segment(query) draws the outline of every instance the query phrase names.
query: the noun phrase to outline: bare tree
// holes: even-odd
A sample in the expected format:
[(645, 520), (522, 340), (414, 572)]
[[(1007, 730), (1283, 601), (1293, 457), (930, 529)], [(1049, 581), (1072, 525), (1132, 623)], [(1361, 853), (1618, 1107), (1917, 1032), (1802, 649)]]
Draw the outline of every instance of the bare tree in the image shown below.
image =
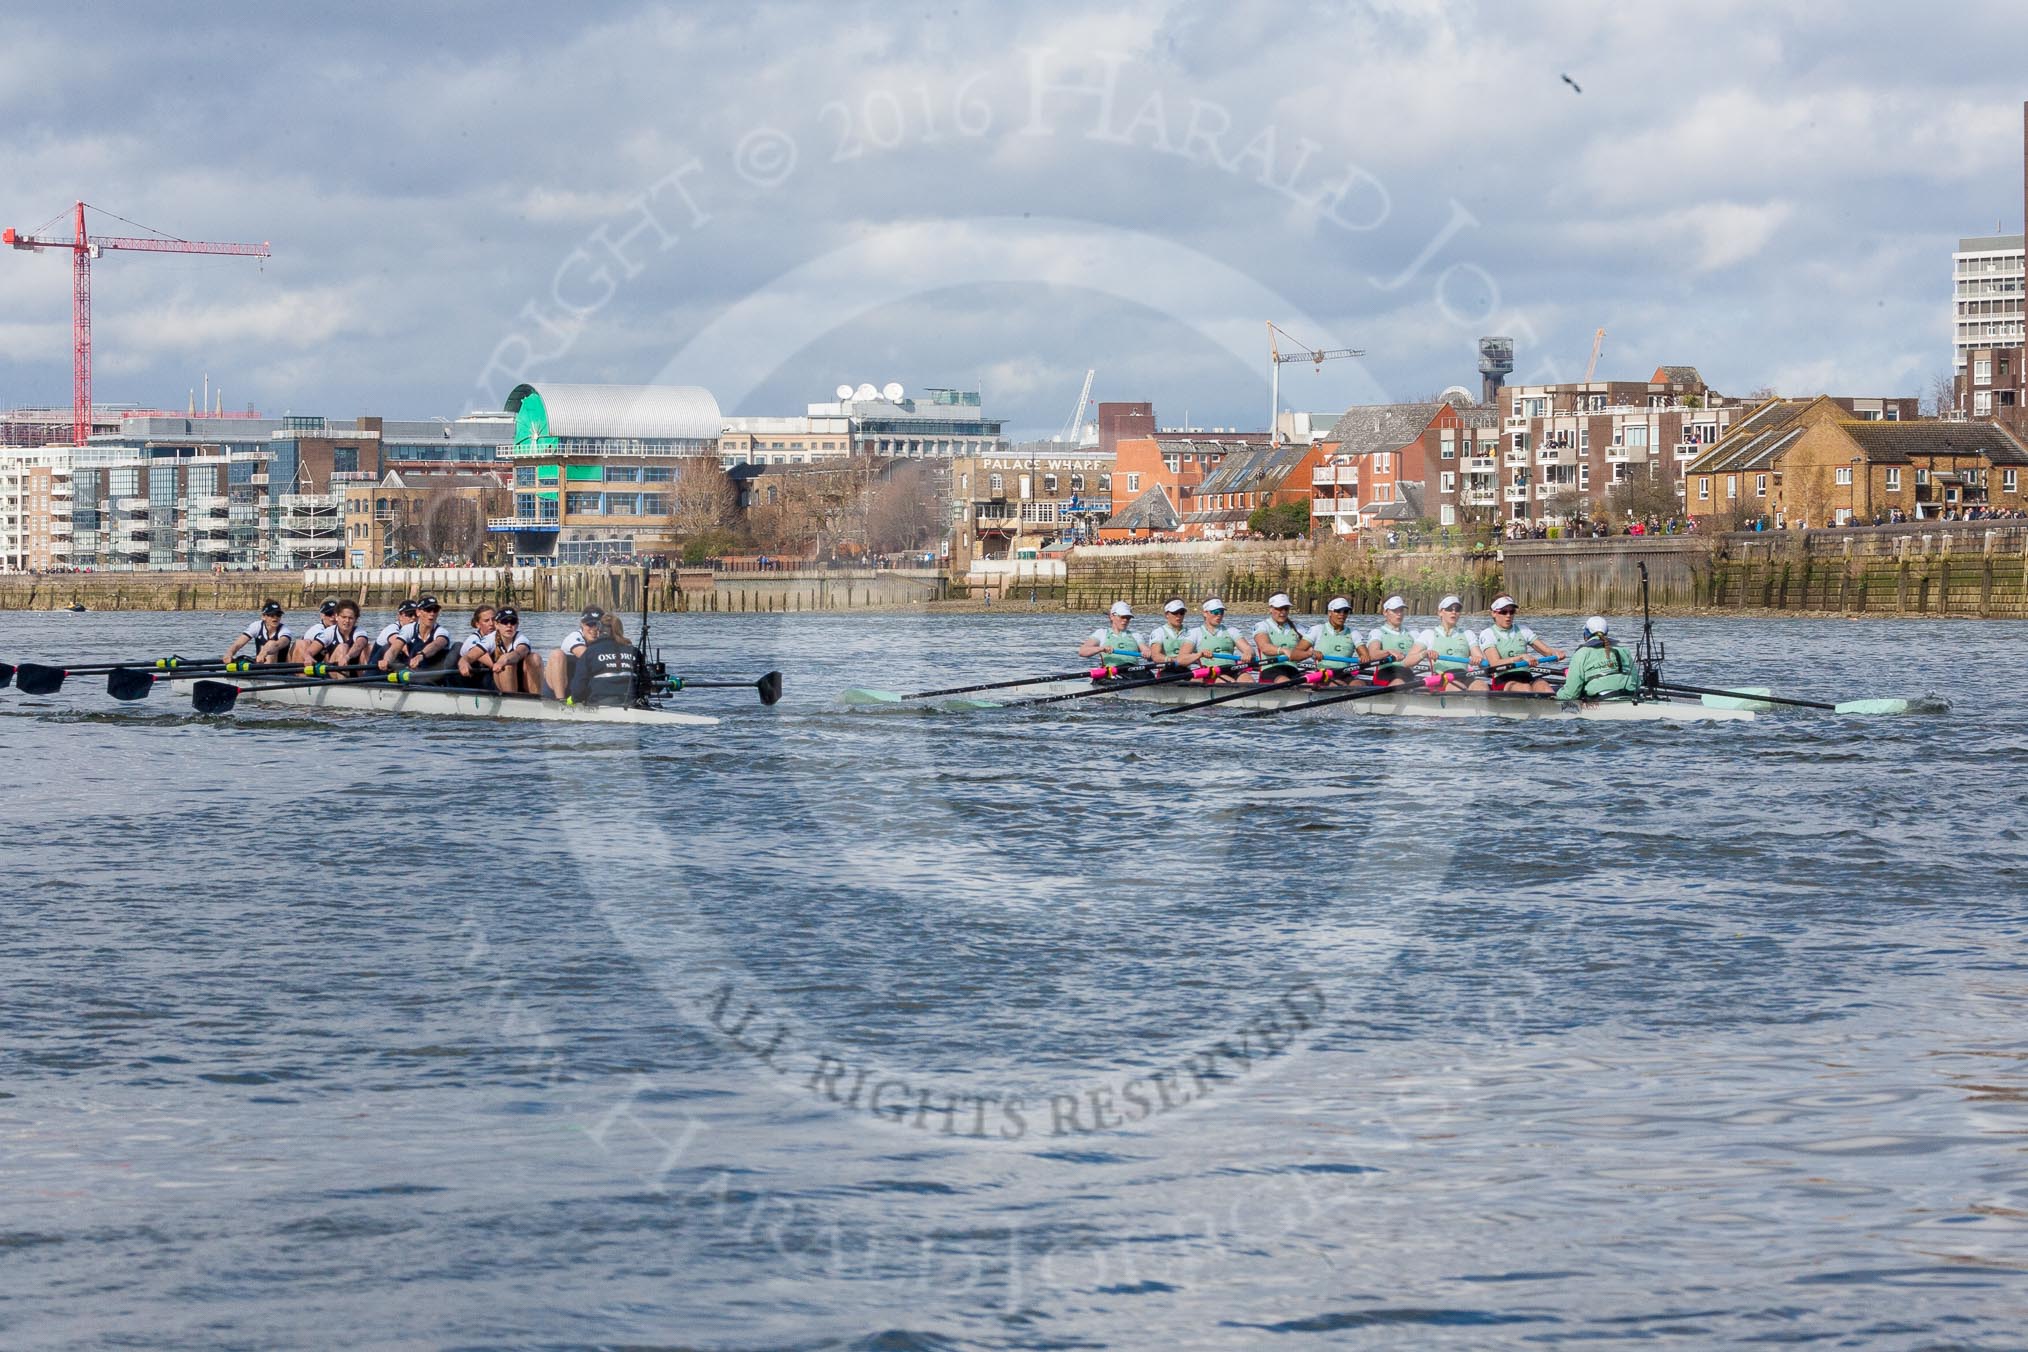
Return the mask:
[(867, 492), (864, 504), (865, 535), (868, 549), (874, 553), (893, 553), (918, 549), (938, 541), (948, 520), (948, 506), (927, 466), (914, 462), (902, 462), (874, 481)]
[(1953, 373), (1937, 373), (1929, 379), (1922, 395), (1921, 411), (1928, 416), (1943, 417), (1957, 410), (1956, 382)]
[(1777, 391), (1771, 385), (1762, 385), (1742, 396), (1742, 403), (1750, 408), (1773, 399), (1777, 399), (1781, 397)]
[(1566, 521), (1582, 518), (1588, 514), (1591, 505), (1587, 495), (1574, 488), (1565, 488), (1550, 496), (1543, 504), (1547, 513)]
[(1606, 496), (1607, 507), (1615, 517), (1642, 519), (1674, 517), (1683, 510), (1682, 501), (1676, 496), (1674, 479), (1637, 475), (1612, 486)]
[(737, 493), (730, 478), (713, 458), (699, 457), (685, 460), (676, 473), (672, 486), (672, 503), (667, 525), (671, 535), (681, 541), (725, 530), (733, 522), (737, 509)]

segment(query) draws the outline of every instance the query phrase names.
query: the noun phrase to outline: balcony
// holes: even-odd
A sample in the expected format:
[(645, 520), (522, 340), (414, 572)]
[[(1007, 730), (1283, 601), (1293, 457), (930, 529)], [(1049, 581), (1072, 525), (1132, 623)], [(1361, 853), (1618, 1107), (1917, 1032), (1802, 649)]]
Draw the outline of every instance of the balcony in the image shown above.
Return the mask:
[(1523, 450), (1514, 450), (1510, 449), (1503, 455), (1503, 463), (1510, 467), (1527, 467), (1530, 462), (1530, 452)]
[(202, 555), (217, 555), (230, 552), (231, 546), (227, 539), (216, 537), (193, 540), (190, 553)]
[(1497, 491), (1491, 488), (1465, 488), (1460, 495), (1460, 500), (1464, 505), (1474, 507), (1493, 507), (1500, 499)]
[(111, 510), (119, 515), (140, 514), (145, 515), (149, 508), (149, 500), (144, 497), (123, 497), (114, 500), (111, 505)]
[(1311, 511), (1312, 516), (1338, 516), (1357, 513), (1359, 509), (1356, 497), (1328, 498), (1312, 498)]
[(1607, 447), (1605, 458), (1608, 464), (1645, 463), (1649, 458), (1649, 450), (1645, 447), (1632, 447), (1614, 444)]
[(1358, 466), (1321, 466), (1313, 470), (1312, 485), (1341, 485), (1355, 487), (1359, 484), (1360, 471)]
[(225, 496), (189, 496), (185, 501), (186, 514), (192, 516), (224, 516), (228, 513), (230, 504)]
[(1696, 443), (1678, 443), (1673, 446), (1673, 457), (1676, 461), (1683, 462), (1692, 460), (1709, 448), (1708, 444)]
[(150, 551), (150, 542), (144, 538), (136, 539), (121, 539), (113, 541), (111, 547), (114, 553), (146, 556)]
[(561, 525), (556, 517), (508, 516), (487, 518), (487, 531), (492, 532), (539, 531), (556, 532)]
[(1524, 503), (1528, 501), (1529, 493), (1527, 485), (1510, 485), (1504, 489), (1504, 501), (1511, 503)]
[(1496, 472), (1497, 465), (1496, 457), (1488, 455), (1468, 457), (1462, 463), (1463, 472), (1470, 474), (1490, 474)]

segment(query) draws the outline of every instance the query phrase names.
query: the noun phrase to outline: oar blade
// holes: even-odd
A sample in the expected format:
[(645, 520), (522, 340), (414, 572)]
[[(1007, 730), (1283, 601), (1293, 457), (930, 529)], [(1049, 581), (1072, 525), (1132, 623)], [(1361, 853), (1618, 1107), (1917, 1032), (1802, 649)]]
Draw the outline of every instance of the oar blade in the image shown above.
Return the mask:
[(783, 682), (782, 672), (778, 671), (770, 671), (757, 680), (756, 685), (760, 701), (763, 706), (773, 706), (781, 697)]
[(200, 680), (192, 687), (192, 703), (197, 713), (207, 715), (215, 715), (232, 711), (240, 694), (240, 688), (230, 683), (208, 680)]
[(1766, 701), (1752, 697), (1772, 694), (1771, 689), (1763, 687), (1742, 687), (1733, 695), (1701, 695), (1700, 702), (1706, 707), (1715, 709), (1740, 710), (1755, 712), (1770, 712), (1774, 706)]
[(62, 687), (66, 674), (63, 669), (25, 662), (16, 668), (15, 683), (22, 693), (30, 695), (45, 695), (54, 693)]
[(107, 693), (116, 700), (134, 701), (146, 698), (152, 690), (155, 678), (148, 672), (130, 669), (117, 669), (107, 674)]
[(840, 693), (836, 699), (841, 703), (853, 705), (876, 704), (897, 704), (903, 702), (904, 697), (897, 692), (868, 688), (848, 688)]
[(1835, 712), (1842, 715), (1874, 715), (1887, 716), (1908, 714), (1912, 707), (1911, 701), (1901, 698), (1875, 698), (1840, 702), (1835, 707)]
[(0, 663), (0, 689), (4, 689), (12, 683), (16, 669), (12, 664)]

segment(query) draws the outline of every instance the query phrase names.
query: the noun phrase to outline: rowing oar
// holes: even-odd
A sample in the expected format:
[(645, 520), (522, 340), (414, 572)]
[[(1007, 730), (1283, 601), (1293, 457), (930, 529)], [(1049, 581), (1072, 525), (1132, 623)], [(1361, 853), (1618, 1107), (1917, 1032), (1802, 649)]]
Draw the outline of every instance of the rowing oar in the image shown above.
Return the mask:
[(1357, 689), (1302, 701), (1269, 707), (1257, 711), (1258, 716), (1269, 716), (1299, 709), (1309, 709), (1339, 703), (1375, 697), (1380, 695), (1409, 693), (1412, 687), (1384, 685)]
[[(1091, 675), (1091, 667), (1071, 672), (1021, 678), (896, 695), (891, 696), (893, 700), (911, 700), (1046, 683)], [(885, 695), (889, 692), (862, 691), (858, 693), (869, 695)]]
[[(1199, 679), (1196, 668), (1187, 668), (1167, 675), (1121, 683), (1096, 685), (1091, 689), (1049, 696), (1014, 701), (999, 707), (1014, 708), (1066, 701)], [(1089, 673), (1075, 673), (1083, 676)]]
[(4, 688), (18, 677), (23, 693), (38, 694), (52, 693), (61, 687), (64, 677), (72, 675), (95, 675), (130, 669), (171, 670), (185, 668), (193, 669), (222, 670), (235, 665), (223, 659), (186, 659), (179, 656), (114, 663), (81, 664), (59, 667), (24, 662), (18, 666), (0, 663), (0, 688)]
[(319, 663), (263, 664), (244, 662), (192, 669), (155, 672), (130, 668), (117, 668), (107, 673), (107, 694), (116, 700), (130, 701), (145, 699), (157, 682), (200, 678), (219, 675), (279, 676), (292, 675), (319, 677), (341, 673), (378, 672), (373, 664), (333, 665)]
[[(1151, 717), (1166, 716), (1246, 698), (1270, 691), (1303, 688), (1306, 683), (1299, 680), (1287, 680), (1275, 682), (1260, 682), (1237, 691), (1230, 691), (1209, 696), (1205, 699), (1185, 704), (1173, 705), (1152, 711)], [(1350, 670), (1356, 670), (1379, 664), (1369, 660), (1350, 665)]]
[(327, 679), (306, 679), (282, 681), (264, 681), (247, 687), (208, 679), (199, 679), (192, 689), (193, 708), (200, 714), (220, 714), (231, 711), (240, 695), (249, 691), (279, 690), (333, 685), (366, 686), (384, 683), (399, 685), (422, 683), (454, 673), (456, 667), (443, 667), (418, 672), (407, 670), (394, 671), (372, 680), (337, 682)]
[(711, 681), (674, 677), (667, 678), (666, 687), (671, 692), (689, 689), (718, 688), (728, 688), (732, 689), (753, 688), (758, 691), (760, 702), (765, 706), (771, 706), (780, 698), (783, 678), (779, 671), (772, 671), (754, 680)]
[(1715, 689), (1663, 682), (1654, 687), (1667, 692), (1737, 700), (1748, 706), (1756, 703), (1816, 709), (1851, 715), (1894, 715), (1908, 713), (1912, 702), (1903, 698), (1880, 698), (1853, 700), (1834, 703), (1776, 696), (1759, 692)]

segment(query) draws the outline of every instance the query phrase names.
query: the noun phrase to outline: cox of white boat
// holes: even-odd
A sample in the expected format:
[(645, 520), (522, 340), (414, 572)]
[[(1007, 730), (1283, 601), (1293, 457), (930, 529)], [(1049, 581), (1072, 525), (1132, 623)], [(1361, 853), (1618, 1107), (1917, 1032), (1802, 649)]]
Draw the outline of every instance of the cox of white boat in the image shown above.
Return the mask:
[(242, 698), (270, 704), (383, 713), (421, 713), (430, 715), (529, 719), (578, 723), (610, 723), (667, 726), (711, 726), (721, 721), (717, 717), (652, 708), (563, 704), (527, 695), (506, 695), (478, 690), (425, 685), (335, 681), (313, 686), (243, 687)]

